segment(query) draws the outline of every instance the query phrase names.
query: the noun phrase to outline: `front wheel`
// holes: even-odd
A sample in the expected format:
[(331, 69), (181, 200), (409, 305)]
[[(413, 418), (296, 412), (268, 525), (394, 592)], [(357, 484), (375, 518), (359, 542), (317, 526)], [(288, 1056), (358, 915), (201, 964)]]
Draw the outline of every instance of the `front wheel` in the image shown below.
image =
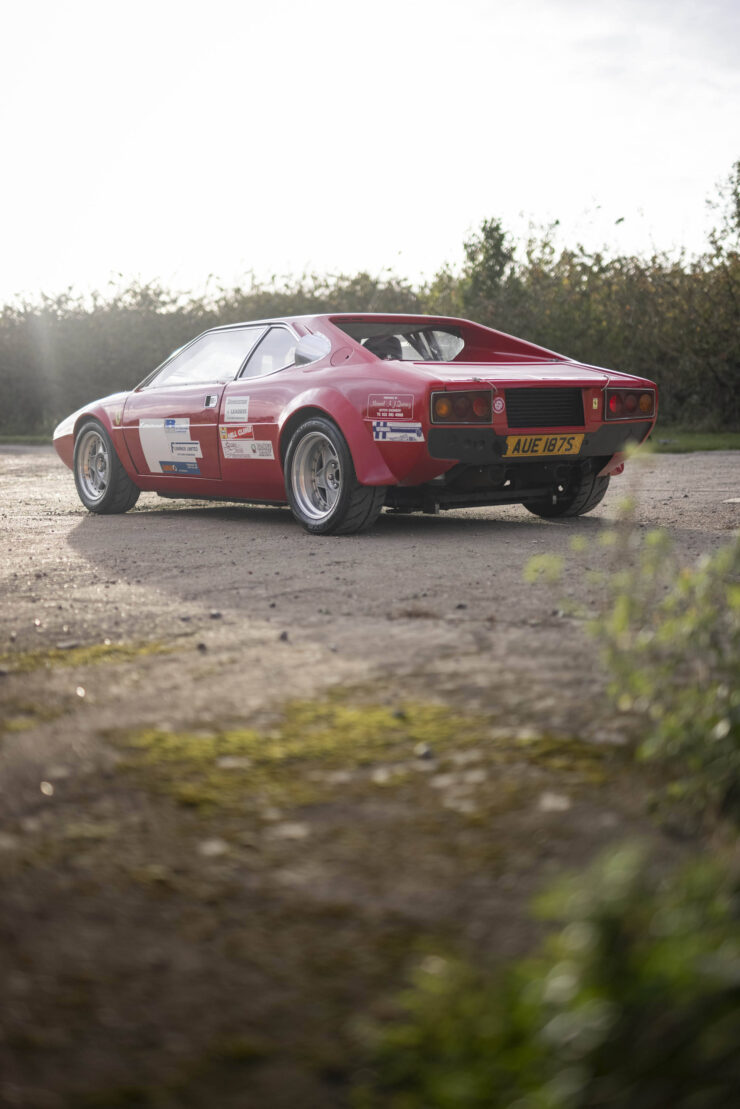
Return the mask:
[(302, 423), (294, 433), (288, 446), (285, 468), (287, 496), (294, 516), (311, 534), (353, 534), (370, 528), (381, 511), (385, 498), (385, 487), (363, 486), (357, 480), (349, 448), (339, 429), (329, 419), (318, 417)]
[(138, 499), (140, 491), (129, 477), (120, 461), (107, 432), (97, 421), (91, 420), (83, 425), (76, 437), (73, 462), (75, 482), (80, 499), (88, 510), (100, 514), (124, 513), (133, 507)]
[(557, 487), (554, 502), (550, 500), (526, 501), (523, 506), (530, 512), (544, 518), (576, 517), (587, 513), (602, 501), (609, 485), (609, 476), (600, 476), (592, 472), (577, 471)]

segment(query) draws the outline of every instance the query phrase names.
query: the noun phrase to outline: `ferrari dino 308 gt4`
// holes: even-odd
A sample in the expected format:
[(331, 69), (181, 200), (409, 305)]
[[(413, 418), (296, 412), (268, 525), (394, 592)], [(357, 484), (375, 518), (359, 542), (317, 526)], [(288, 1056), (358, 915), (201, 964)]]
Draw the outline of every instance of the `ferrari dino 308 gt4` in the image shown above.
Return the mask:
[(649, 380), (584, 364), (493, 329), (460, 319), (412, 315), (329, 314), (268, 320), (220, 327), (205, 332), (175, 352), (135, 388), (91, 403), (64, 420), (54, 431), (55, 450), (73, 471), (81, 502), (94, 513), (125, 513), (145, 490), (169, 497), (286, 504), (309, 533), (355, 533), (372, 526), (383, 506), (407, 513), (517, 503), (541, 517), (579, 516), (601, 502), (612, 475), (621, 472), (627, 448), (647, 439), (657, 415), (656, 386)]

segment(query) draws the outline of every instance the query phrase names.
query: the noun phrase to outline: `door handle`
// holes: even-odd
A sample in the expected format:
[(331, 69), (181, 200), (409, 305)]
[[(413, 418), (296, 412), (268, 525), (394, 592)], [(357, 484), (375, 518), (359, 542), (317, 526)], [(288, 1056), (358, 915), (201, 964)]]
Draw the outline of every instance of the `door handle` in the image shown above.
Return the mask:
[(218, 394), (208, 394), (205, 398), (205, 408), (215, 408), (218, 403)]

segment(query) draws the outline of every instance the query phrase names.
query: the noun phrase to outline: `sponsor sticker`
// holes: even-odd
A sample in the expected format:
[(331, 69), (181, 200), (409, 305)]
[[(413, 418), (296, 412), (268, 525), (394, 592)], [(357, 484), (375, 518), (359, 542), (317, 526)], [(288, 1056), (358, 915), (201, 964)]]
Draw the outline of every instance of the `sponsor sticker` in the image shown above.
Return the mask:
[(219, 426), (219, 430), (220, 438), (223, 440), (254, 439), (254, 430), (253, 425), (249, 424), (236, 427)]
[(373, 425), (373, 437), (376, 441), (399, 442), (424, 442), (424, 437), (421, 422), (400, 422), (384, 420), (374, 420)]
[(246, 424), (249, 418), (249, 396), (234, 398), (227, 398), (225, 404), (224, 420), (228, 423), (237, 423)]
[(414, 399), (412, 394), (369, 394), (367, 408), (369, 418), (388, 420), (410, 420), (413, 416)]
[(203, 458), (200, 442), (196, 441), (188, 441), (186, 442), (174, 441), (170, 443), (170, 450), (173, 456), (180, 457)]
[(505, 408), (505, 403), (503, 397), (498, 396), (493, 399), (493, 412), (497, 414), (501, 414)]
[(273, 443), (269, 440), (259, 440), (244, 438), (227, 438), (221, 434), (221, 445), (223, 453), (225, 459), (274, 459)]
[[(168, 418), (164, 419), (142, 418), (139, 422), (139, 438), (146, 463), (151, 473), (201, 473), (196, 463), (182, 463), (179, 469), (171, 460), (173, 457), (194, 459), (203, 457), (199, 440), (191, 440), (190, 418)], [(166, 463), (161, 462), (163, 457), (168, 459)]]
[(161, 461), (159, 465), (163, 474), (177, 474), (200, 475), (198, 463), (194, 461)]
[(190, 440), (190, 423), (189, 418), (166, 418), (164, 421), (164, 430), (166, 435), (173, 437), (179, 437)]

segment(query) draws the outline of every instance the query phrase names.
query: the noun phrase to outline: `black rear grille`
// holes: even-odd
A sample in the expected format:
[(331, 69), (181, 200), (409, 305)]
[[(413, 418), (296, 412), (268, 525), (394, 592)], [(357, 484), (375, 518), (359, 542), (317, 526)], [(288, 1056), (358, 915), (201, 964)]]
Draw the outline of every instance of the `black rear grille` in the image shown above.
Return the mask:
[(505, 390), (507, 421), (509, 428), (546, 428), (584, 425), (582, 389), (569, 387), (533, 387), (531, 388), (510, 388)]

